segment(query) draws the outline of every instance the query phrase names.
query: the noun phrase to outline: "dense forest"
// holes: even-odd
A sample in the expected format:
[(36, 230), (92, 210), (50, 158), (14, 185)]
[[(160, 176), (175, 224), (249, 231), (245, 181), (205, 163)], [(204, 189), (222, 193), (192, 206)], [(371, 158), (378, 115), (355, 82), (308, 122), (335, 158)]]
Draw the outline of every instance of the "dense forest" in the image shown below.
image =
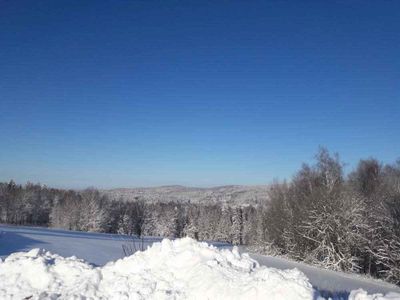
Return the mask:
[(0, 222), (9, 224), (47, 226), (51, 227), (85, 231), (170, 237), (190, 236), (200, 240), (217, 240), (256, 248), (265, 253), (280, 255), (331, 269), (366, 274), (398, 284), (400, 283), (400, 162), (384, 165), (374, 158), (360, 160), (355, 170), (345, 176), (344, 166), (337, 155), (332, 155), (323, 147), (317, 154), (314, 165), (304, 164), (290, 181), (276, 182), (271, 185), (268, 196), (263, 203), (234, 205), (211, 203), (147, 202), (139, 197), (134, 201), (112, 200), (95, 189), (88, 189), (81, 191), (55, 189), (37, 184), (18, 185), (12, 181), (0, 184)]

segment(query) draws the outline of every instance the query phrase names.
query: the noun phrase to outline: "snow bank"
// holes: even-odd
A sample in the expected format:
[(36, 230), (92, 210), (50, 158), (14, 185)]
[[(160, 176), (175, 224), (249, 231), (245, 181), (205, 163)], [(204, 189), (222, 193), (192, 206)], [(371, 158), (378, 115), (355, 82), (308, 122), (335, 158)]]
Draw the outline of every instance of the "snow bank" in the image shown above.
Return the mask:
[[(188, 238), (173, 241), (163, 240), (142, 252), (138, 252), (131, 256), (109, 263), (102, 267), (95, 267), (75, 257), (65, 258), (39, 249), (11, 254), (4, 261), (0, 261), (0, 299), (259, 299), (310, 300), (315, 298), (315, 293), (306, 276), (296, 269), (284, 270), (262, 267), (246, 254), (240, 255), (237, 250), (220, 250), (205, 243), (200, 243)], [(382, 300), (379, 295), (369, 296), (361, 289), (350, 294), (350, 300)], [(384, 298), (393, 300), (399, 298)]]
[(26, 297), (30, 299), (86, 299), (159, 299), (278, 299), (295, 300), (312, 299), (313, 290), (305, 275), (296, 269), (284, 271), (260, 266), (246, 254), (240, 255), (237, 250), (219, 250), (204, 243), (200, 243), (188, 238), (173, 241), (167, 240), (155, 244), (147, 250), (108, 264), (103, 267), (94, 267), (74, 257), (66, 258), (37, 249), (12, 254), (0, 263), (0, 299), (22, 299)]
[(385, 295), (381, 294), (378, 294), (368, 295), (367, 292), (361, 289), (357, 289), (359, 290), (352, 290), (349, 296), (349, 300), (400, 300), (400, 294), (391, 292)]

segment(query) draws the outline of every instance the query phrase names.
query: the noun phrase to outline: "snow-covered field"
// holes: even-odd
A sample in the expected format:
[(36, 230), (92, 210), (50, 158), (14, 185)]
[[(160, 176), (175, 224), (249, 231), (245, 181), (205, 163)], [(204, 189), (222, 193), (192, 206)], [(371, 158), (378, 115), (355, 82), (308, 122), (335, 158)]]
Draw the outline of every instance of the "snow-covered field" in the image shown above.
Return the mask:
[[(32, 227), (0, 225), (0, 257), (4, 258), (13, 252), (22, 251), (28, 251), (35, 248), (39, 248), (47, 250), (65, 257), (74, 255), (90, 263), (97, 265), (103, 265), (110, 261), (119, 259), (123, 257), (122, 245), (131, 242), (131, 239), (123, 235), (81, 232)], [(145, 247), (157, 241), (161, 241), (160, 238), (145, 237)]]
[[(156, 242), (150, 249), (123, 259), (122, 245), (131, 242), (125, 237), (117, 235), (79, 232), (28, 227), (0, 226), (0, 255), (4, 261), (0, 263), (0, 299), (55, 299), (126, 299), (258, 299), (318, 299), (322, 296), (330, 296), (336, 299), (352, 299), (356, 300), (373, 299), (400, 299), (400, 288), (378, 281), (341, 273), (328, 271), (274, 257), (240, 254), (227, 244), (215, 243), (216, 248), (188, 239), (160, 242), (160, 238), (146, 238), (144, 242), (146, 247)], [(378, 295), (370, 296), (360, 290), (351, 292), (360, 288), (370, 293), (386, 294), (385, 298)], [(30, 249), (43, 248), (50, 252)], [(65, 258), (73, 255), (79, 258)]]

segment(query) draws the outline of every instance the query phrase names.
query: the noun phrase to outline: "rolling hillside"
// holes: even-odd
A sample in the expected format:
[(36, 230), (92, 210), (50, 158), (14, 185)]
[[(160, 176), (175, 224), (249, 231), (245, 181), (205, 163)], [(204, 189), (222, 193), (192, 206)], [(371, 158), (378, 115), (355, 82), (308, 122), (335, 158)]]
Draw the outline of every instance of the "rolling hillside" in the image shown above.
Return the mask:
[(251, 186), (229, 185), (231, 186), (222, 186), (207, 188), (176, 186), (167, 186), (143, 188), (124, 188), (108, 190), (104, 190), (103, 193), (109, 196), (111, 199), (116, 200), (120, 199), (126, 201), (133, 201), (141, 198), (147, 202), (177, 202), (186, 203), (188, 202), (201, 204), (202, 203), (224, 203), (234, 205), (244, 205), (248, 204), (255, 205), (265, 202), (268, 198), (268, 192), (269, 186), (265, 185)]

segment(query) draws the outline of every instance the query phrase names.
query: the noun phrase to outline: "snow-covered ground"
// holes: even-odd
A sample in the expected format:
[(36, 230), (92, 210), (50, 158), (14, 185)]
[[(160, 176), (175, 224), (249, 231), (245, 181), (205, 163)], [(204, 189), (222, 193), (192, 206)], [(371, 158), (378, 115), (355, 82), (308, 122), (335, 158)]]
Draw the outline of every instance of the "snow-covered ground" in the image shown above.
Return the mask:
[(172, 241), (166, 240), (154, 244), (146, 251), (109, 263), (102, 267), (95, 267), (74, 258), (66, 258), (36, 249), (12, 254), (0, 266), (0, 299), (12, 298), (23, 299), (30, 297), (34, 299), (55, 298), (59, 295), (64, 299), (88, 298), (95, 299), (266, 299), (307, 300), (313, 298), (313, 289), (306, 276), (296, 269), (283, 270), (261, 267), (247, 255), (240, 255), (238, 251), (220, 250), (205, 243), (200, 243), (189, 238)]
[(330, 297), (337, 299), (346, 299), (352, 290), (357, 289), (362, 289), (370, 293), (381, 293), (385, 294), (391, 292), (400, 293), (400, 288), (396, 286), (379, 280), (368, 278), (364, 276), (358, 276), (354, 274), (350, 274), (323, 269), (306, 264), (285, 259), (284, 258), (268, 256), (256, 254), (251, 254), (251, 257), (256, 260), (262, 265), (275, 268), (281, 269), (296, 268), (302, 271), (308, 278), (315, 289), (319, 291), (319, 294), (327, 298)]
[[(51, 296), (62, 295), (63, 299), (77, 295), (108, 299), (172, 298), (185, 299), (223, 298), (238, 299), (317, 299), (321, 296), (330, 296), (336, 299), (352, 299), (357, 300), (374, 299), (400, 299), (400, 295), (388, 292), (400, 292), (398, 287), (382, 282), (343, 273), (328, 271), (279, 258), (257, 255), (251, 255), (261, 266), (249, 257), (230, 250), (232, 246), (221, 243), (215, 243), (216, 249), (189, 239), (159, 242), (148, 250), (118, 261), (123, 256), (122, 245), (131, 242), (125, 237), (118, 235), (78, 232), (28, 227), (0, 226), (0, 257), (6, 260), (0, 264), (0, 299), (19, 299), (31, 296), (35, 299), (47, 299)], [(369, 293), (386, 293), (386, 298), (368, 296), (362, 291), (352, 291), (361, 288)], [(160, 238), (145, 238), (145, 247), (161, 240)], [(29, 252), (11, 254), (15, 252), (28, 251), (35, 248), (43, 248), (51, 252), (34, 250)], [(64, 258), (70, 256), (76, 256), (86, 261)], [(296, 268), (300, 270), (282, 270)]]
[[(20, 226), (0, 225), (0, 257), (4, 258), (14, 252), (23, 251), (28, 251), (35, 248), (41, 248), (65, 257), (71, 256), (75, 256), (88, 262), (99, 266), (103, 265), (110, 261), (114, 261), (125, 256), (122, 249), (123, 245), (131, 246), (133, 241), (131, 237), (123, 235), (113, 234), (93, 233), (63, 230), (35, 227)], [(163, 239), (156, 237), (143, 237), (143, 248), (145, 249), (150, 245)], [(229, 244), (217, 242), (212, 242), (213, 245), (219, 248), (232, 248)], [(142, 248), (142, 241), (135, 239), (136, 249)]]
[[(74, 255), (90, 263), (97, 265), (103, 265), (110, 261), (119, 259), (123, 257), (122, 245), (130, 242), (130, 238), (121, 235), (113, 234), (92, 233), (52, 229), (31, 227), (0, 225), (0, 257), (4, 258), (13, 252), (22, 251), (28, 251), (35, 248), (42, 248), (65, 257)], [(160, 241), (160, 238), (145, 237), (145, 247), (156, 241)]]

